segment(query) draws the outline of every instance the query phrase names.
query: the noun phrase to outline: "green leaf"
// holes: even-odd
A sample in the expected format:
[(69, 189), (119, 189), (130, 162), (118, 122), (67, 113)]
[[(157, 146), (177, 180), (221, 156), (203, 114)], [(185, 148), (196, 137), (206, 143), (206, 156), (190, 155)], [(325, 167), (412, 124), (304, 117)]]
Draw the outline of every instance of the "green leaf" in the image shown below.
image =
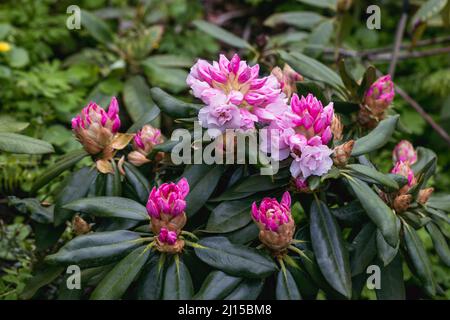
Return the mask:
[(370, 88), (369, 87), (376, 81), (376, 70), (373, 66), (369, 66), (365, 72), (362, 79), (361, 84), (358, 89), (358, 96), (361, 102), (362, 100), (363, 102), (366, 91)]
[(427, 21), (438, 14), (446, 5), (447, 4), (447, 0), (429, 0), (424, 3), (421, 6), (416, 12), (412, 18), (411, 21), (411, 27), (414, 28), (419, 24)]
[(334, 26), (335, 22), (334, 19), (326, 19), (321, 21), (318, 25), (314, 27), (308, 38), (307, 50), (304, 52), (311, 55), (316, 56), (322, 52), (324, 48), (328, 45), (330, 41), (334, 31)]
[(72, 217), (73, 213), (72, 211), (63, 208), (64, 205), (71, 202), (86, 196), (92, 184), (95, 180), (98, 173), (96, 169), (89, 167), (83, 167), (77, 171), (72, 174), (67, 182), (61, 190), (57, 195), (55, 200), (54, 221), (54, 225), (56, 226), (60, 225), (65, 222)]
[(145, 59), (142, 63), (145, 64), (150, 64), (155, 65), (161, 67), (169, 67), (190, 68), (194, 63), (194, 61), (189, 57), (181, 55), (163, 54), (159, 54), (157, 55), (153, 55)]
[(426, 205), (429, 207), (445, 211), (450, 212), (450, 195), (448, 194), (434, 194), (434, 192), (428, 201), (427, 201)]
[(125, 176), (128, 181), (135, 191), (141, 203), (146, 203), (150, 192), (150, 183), (142, 173), (134, 166), (128, 162), (124, 162), (124, 166)]
[(120, 197), (122, 193), (122, 188), (121, 175), (115, 162), (116, 161), (111, 161), (112, 166), (113, 170), (113, 173), (107, 173), (106, 176), (105, 192), (105, 196), (114, 197)]
[(227, 44), (233, 47), (240, 48), (244, 48), (254, 51), (253, 47), (245, 40), (215, 25), (202, 20), (196, 20), (192, 22), (197, 28), (213, 37), (218, 40)]
[(81, 22), (82, 26), (86, 29), (93, 38), (105, 45), (110, 46), (113, 41), (113, 34), (107, 23), (106, 23), (101, 19), (95, 15), (85, 10), (81, 10)]
[(145, 250), (146, 246), (141, 246), (133, 251), (124, 258), (106, 275), (93, 292), (90, 297), (91, 300), (117, 300), (124, 294), (130, 285), (137, 276), (150, 255), (150, 250)]
[(157, 259), (152, 259), (150, 263), (146, 265), (139, 278), (137, 282), (138, 283), (137, 292), (137, 299), (142, 300), (160, 300), (162, 296), (164, 275), (164, 271), (161, 265), (159, 264)]
[(331, 213), (340, 221), (341, 221), (346, 225), (353, 226), (357, 226), (362, 224), (366, 220), (366, 216), (364, 208), (361, 205), (359, 201), (352, 201), (346, 205), (331, 209)]
[(390, 190), (398, 190), (399, 187), (396, 181), (391, 178), (387, 175), (380, 172), (372, 168), (365, 165), (357, 164), (350, 164), (345, 167), (351, 170), (350, 174), (360, 179), (368, 182), (372, 182), (386, 187)]
[(189, 217), (193, 215), (203, 206), (214, 191), (224, 171), (224, 166), (218, 165), (213, 166), (207, 165), (193, 165), (186, 169), (183, 175), (189, 182), (190, 190), (186, 198), (187, 207), (185, 211)]
[(34, 193), (53, 179), (60, 175), (61, 173), (75, 165), (75, 164), (88, 155), (88, 153), (83, 149), (68, 153), (57, 162), (53, 165), (48, 168), (34, 183), (32, 188), (31, 193)]
[(232, 291), (229, 295), (224, 298), (224, 300), (256, 300), (260, 294), (263, 288), (264, 283), (264, 279), (246, 279), (241, 282), (237, 288)]
[(10, 66), (14, 68), (21, 68), (29, 64), (30, 60), (28, 52), (26, 49), (18, 47), (13, 47), (8, 53), (7, 51), (6, 57), (8, 61)]
[(50, 263), (55, 264), (62, 264), (67, 265), (72, 264), (76, 264), (82, 267), (91, 267), (105, 265), (121, 259), (129, 252), (138, 246), (140, 237), (138, 233), (125, 230), (119, 230), (121, 231), (99, 232), (78, 236), (63, 246), (57, 253), (47, 256), (45, 260)]
[(298, 52), (292, 52), (288, 53), (284, 52), (280, 52), (280, 57), (284, 60), (295, 70), (301, 74), (305, 77), (309, 79), (318, 81), (323, 82), (330, 85), (336, 89), (342, 92), (344, 85), (341, 79), (338, 74), (331, 69), (320, 62), (316, 60)]
[(243, 279), (238, 277), (234, 277), (227, 274), (221, 271), (213, 271), (207, 276), (202, 285), (199, 291), (194, 298), (197, 300), (220, 300), (224, 298), (234, 290), (241, 283)]
[(188, 300), (192, 299), (193, 293), (193, 286), (191, 276), (188, 269), (182, 261), (177, 257), (179, 256), (175, 256), (172, 262), (168, 268), (165, 277), (163, 295), (163, 300)]
[(139, 203), (130, 199), (119, 197), (92, 197), (90, 198), (85, 198), (74, 201), (64, 206), (64, 208), (75, 211), (79, 211), (100, 217), (117, 218), (123, 218), (142, 221), (147, 221), (149, 218), (145, 207)]
[(419, 279), (420, 279), (426, 290), (432, 296), (436, 294), (436, 284), (434, 279), (431, 265), (424, 247), (416, 231), (407, 224), (403, 224), (404, 238), (407, 250), (413, 266)]
[(134, 133), (141, 129), (143, 126), (150, 123), (158, 117), (160, 113), (160, 109), (155, 105), (151, 110), (144, 113), (127, 131), (127, 133)]
[(301, 300), (301, 296), (299, 290), (295, 281), (292, 275), (289, 270), (285, 269), (286, 270), (280, 270), (278, 271), (276, 287), (276, 300)]
[(339, 73), (343, 81), (345, 86), (350, 92), (352, 96), (353, 97), (357, 96), (357, 93), (359, 86), (358, 84), (350, 72), (348, 72), (345, 61), (344, 59), (340, 59), (338, 64), (339, 68)]
[(401, 255), (397, 254), (390, 264), (384, 267), (380, 265), (381, 276), (380, 281), (380, 289), (375, 289), (378, 300), (405, 300), (405, 290), (403, 278), (403, 271)]
[(206, 228), (207, 232), (224, 233), (234, 231), (247, 225), (251, 220), (250, 208), (252, 203), (255, 199), (252, 198), (248, 199), (238, 200), (232, 201), (228, 201), (220, 203), (211, 213), (208, 220)]
[(389, 140), (395, 130), (399, 119), (399, 115), (395, 115), (381, 121), (374, 130), (373, 130), (368, 134), (356, 140), (352, 152), (352, 156), (359, 156), (376, 150), (384, 146)]
[(352, 249), (351, 254), (351, 258), (350, 260), (351, 264), (352, 276), (358, 275), (366, 271), (367, 266), (371, 263), (373, 259), (376, 255), (377, 250), (376, 245), (376, 233), (377, 229), (372, 223), (368, 223), (363, 226), (361, 230), (353, 240), (351, 246)]
[(321, 8), (328, 9), (335, 11), (336, 11), (337, 7), (337, 0), (297, 0), (297, 1), (313, 6)]
[(340, 293), (348, 298), (351, 298), (351, 284), (350, 269), (347, 251), (345, 247), (340, 229), (326, 205), (321, 201), (316, 201), (311, 205), (310, 222), (311, 241), (315, 256), (323, 275), (331, 286)]
[(43, 224), (48, 224), (53, 222), (53, 217), (54, 207), (48, 207), (42, 206), (39, 200), (35, 198), (30, 198), (20, 199), (13, 196), (9, 196), (8, 199), (8, 204), (15, 207), (18, 211), (24, 214), (29, 214), (32, 219), (37, 222)]
[(245, 244), (250, 242), (254, 240), (258, 237), (259, 231), (259, 230), (255, 223), (251, 222), (244, 227), (235, 231), (228, 233), (222, 235), (225, 236), (229, 239), (230, 242), (238, 244)]
[[(399, 250), (400, 245), (400, 241), (395, 248), (390, 246), (385, 240), (379, 229), (378, 228), (376, 236), (376, 240), (378, 255), (379, 259), (382, 261), (384, 266), (388, 266), (391, 262), (396, 256)], [(396, 223), (398, 232), (400, 232), (401, 224), (401, 223), (400, 219), (396, 218)]]
[(27, 281), (25, 287), (20, 295), (21, 299), (27, 300), (32, 298), (40, 288), (50, 283), (54, 280), (64, 271), (64, 267), (58, 266), (50, 266), (46, 265), (46, 266), (42, 268), (38, 271), (36, 273), (31, 279)]
[(301, 28), (310, 29), (316, 25), (321, 22), (324, 17), (314, 12), (301, 11), (297, 12), (276, 13), (270, 16), (264, 21), (264, 25), (270, 27), (274, 27), (281, 24), (285, 24), (295, 26)]
[(448, 246), (447, 242), (444, 236), (437, 225), (432, 222), (430, 222), (426, 224), (426, 228), (433, 241), (434, 247), (437, 253), (441, 259), (446, 265), (450, 267), (450, 250)]
[(391, 208), (389, 208), (373, 190), (364, 182), (355, 177), (351, 178), (346, 178), (351, 188), (361, 203), (367, 214), (370, 218), (380, 230), (388, 244), (396, 248), (398, 241), (398, 234), (396, 226), (396, 218)]
[(40, 154), (53, 153), (54, 149), (52, 145), (45, 141), (40, 140), (19, 134), (13, 133), (0, 132), (0, 151), (21, 154)]
[(276, 270), (276, 266), (270, 257), (258, 250), (241, 245), (233, 244), (225, 237), (210, 237), (202, 239), (197, 243), (203, 247), (199, 248), (195, 248), (195, 253), (202, 261), (211, 266), (234, 276), (250, 278), (263, 278), (271, 274)]
[(273, 176), (263, 175), (253, 175), (255, 176), (246, 177), (238, 182), (228, 189), (218, 197), (209, 200), (215, 202), (229, 200), (241, 199), (258, 192), (267, 191), (279, 188), (285, 186), (290, 182), (286, 179), (276, 179), (275, 181)]
[(151, 63), (147, 61), (143, 63), (145, 74), (151, 85), (164, 88), (171, 92), (176, 93), (183, 91), (187, 88), (186, 79), (188, 75), (187, 71), (183, 69), (178, 68), (162, 67)]
[(187, 103), (175, 98), (159, 88), (156, 87), (151, 89), (151, 95), (154, 101), (160, 109), (161, 111), (174, 118), (187, 118), (192, 115), (196, 114), (202, 106), (195, 104)]
[(142, 76), (137, 75), (127, 79), (124, 85), (123, 93), (123, 97), (126, 109), (131, 118), (134, 122), (138, 121), (142, 116), (144, 114), (152, 110), (156, 106), (151, 97), (150, 90), (145, 80)]
[(18, 121), (13, 118), (9, 116), (0, 116), (0, 133), (7, 132), (14, 133), (19, 132), (23, 130), (29, 126), (29, 122), (24, 122)]

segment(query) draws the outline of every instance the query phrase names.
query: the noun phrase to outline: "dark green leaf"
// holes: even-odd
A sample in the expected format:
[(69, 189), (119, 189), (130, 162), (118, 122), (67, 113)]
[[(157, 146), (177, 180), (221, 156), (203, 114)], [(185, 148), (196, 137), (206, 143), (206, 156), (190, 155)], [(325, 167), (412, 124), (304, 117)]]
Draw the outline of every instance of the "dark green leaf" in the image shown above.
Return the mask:
[(405, 290), (403, 278), (403, 271), (401, 255), (397, 254), (390, 264), (384, 267), (380, 264), (381, 277), (380, 282), (380, 289), (376, 289), (377, 300), (405, 300)]
[(125, 104), (126, 109), (131, 118), (133, 122), (137, 122), (144, 114), (152, 110), (156, 106), (152, 100), (149, 88), (145, 80), (142, 76), (137, 75), (127, 79), (125, 83), (123, 93), (123, 97)]
[(64, 206), (65, 209), (84, 212), (95, 216), (115, 218), (122, 218), (145, 221), (149, 219), (147, 212), (145, 207), (137, 202), (130, 199), (118, 197), (94, 197), (90, 198), (85, 198), (74, 201)]
[(347, 180), (352, 190), (360, 201), (362, 206), (365, 210), (370, 219), (371, 219), (380, 230), (388, 244), (396, 248), (398, 241), (398, 235), (395, 216), (391, 208), (389, 208), (373, 190), (364, 182), (356, 178), (348, 178)]
[(345, 247), (340, 229), (326, 205), (322, 201), (317, 201), (312, 204), (310, 218), (310, 229), (312, 246), (319, 266), (323, 275), (334, 289), (348, 298), (351, 298), (351, 284), (350, 269), (347, 251)]
[(182, 261), (178, 259), (178, 256), (174, 256), (172, 263), (168, 267), (165, 277), (163, 295), (163, 300), (188, 300), (192, 298), (193, 294), (193, 286), (191, 277), (189, 271), (185, 265)]
[(295, 281), (292, 275), (288, 269), (278, 271), (276, 287), (276, 296), (277, 300), (301, 300), (301, 296), (299, 290)]
[(361, 205), (359, 201), (353, 201), (345, 205), (331, 209), (331, 213), (340, 221), (347, 225), (353, 226), (354, 225), (359, 225), (366, 220), (366, 215), (364, 209)]
[(97, 232), (76, 237), (61, 248), (57, 253), (47, 256), (45, 260), (50, 263), (67, 265), (72, 264), (76, 264), (82, 267), (91, 267), (103, 265), (119, 260), (132, 250), (138, 246), (140, 237), (138, 233), (124, 230), (119, 231), (103, 232)]
[(60, 266), (48, 266), (48, 265), (43, 268), (37, 271), (35, 275), (27, 282), (20, 296), (23, 299), (27, 300), (32, 298), (40, 288), (50, 283), (60, 275), (64, 270), (64, 268)]
[[(377, 230), (376, 239), (378, 255), (379, 259), (382, 261), (384, 266), (387, 266), (394, 259), (398, 252), (400, 245), (400, 241), (395, 248), (390, 246), (385, 240), (379, 229)], [(401, 226), (401, 222), (399, 218), (396, 217), (396, 224), (398, 232), (400, 233)]]
[(45, 141), (14, 133), (0, 132), (0, 151), (21, 154), (40, 154), (53, 153), (54, 149), (52, 145)]
[(147, 201), (150, 191), (150, 183), (140, 171), (134, 166), (128, 162), (124, 162), (124, 166), (125, 176), (127, 180), (131, 185), (135, 191), (141, 203), (145, 203)]
[(149, 256), (150, 252), (149, 250), (145, 250), (146, 246), (141, 246), (133, 251), (120, 261), (103, 279), (98, 285), (89, 298), (95, 300), (117, 300), (122, 296), (139, 273)]
[(365, 180), (369, 182), (373, 182), (379, 184), (386, 187), (390, 190), (398, 190), (399, 187), (396, 181), (392, 179), (387, 175), (380, 172), (370, 167), (364, 165), (358, 164), (350, 164), (345, 167), (351, 170), (350, 174), (362, 180)]
[(112, 44), (113, 40), (113, 34), (106, 22), (101, 19), (93, 14), (85, 10), (81, 10), (81, 24), (91, 35), (94, 38), (98, 41), (108, 46)]
[(154, 120), (158, 117), (160, 113), (160, 109), (155, 105), (150, 111), (146, 111), (127, 131), (127, 133), (134, 133), (141, 129), (145, 124), (148, 124)]
[(225, 296), (224, 300), (256, 300), (262, 290), (264, 283), (264, 279), (246, 279), (239, 284), (240, 285), (226, 297)]
[(158, 259), (152, 259), (150, 263), (148, 263), (142, 272), (140, 277), (138, 281), (137, 294), (137, 299), (142, 300), (160, 300), (162, 295), (163, 288), (164, 272), (163, 267), (158, 263)]
[(432, 239), (434, 246), (435, 249), (441, 259), (446, 265), (450, 267), (450, 250), (448, 246), (448, 244), (445, 238), (440, 230), (438, 226), (437, 226), (432, 222), (428, 222), (430, 223), (426, 224), (426, 228)]
[(48, 224), (53, 222), (53, 213), (54, 207), (46, 207), (42, 206), (39, 200), (35, 198), (31, 198), (19, 199), (13, 196), (8, 198), (9, 206), (14, 206), (18, 211), (24, 214), (29, 214), (32, 219), (37, 222), (44, 224)]
[(233, 244), (225, 237), (210, 237), (202, 239), (198, 243), (205, 248), (195, 248), (196, 255), (204, 262), (215, 268), (216, 268), (234, 276), (253, 278), (262, 278), (267, 276), (276, 270), (276, 266), (272, 259), (261, 251), (241, 245)]
[(207, 22), (203, 20), (196, 20), (192, 22), (197, 28), (222, 42), (226, 43), (233, 47), (251, 49), (249, 50), (254, 50), (248, 42), (241, 38), (219, 27), (214, 24)]
[(373, 259), (376, 255), (377, 250), (376, 245), (376, 234), (377, 228), (371, 223), (367, 223), (353, 240), (351, 246), (352, 250), (351, 255), (351, 264), (352, 276), (358, 275), (366, 271), (367, 266), (371, 263)]
[(251, 205), (254, 199), (250, 198), (252, 199), (247, 199), (223, 202), (216, 207), (211, 213), (208, 220), (206, 228), (207, 231), (217, 233), (224, 233), (234, 231), (238, 229), (243, 227), (249, 223), (251, 219), (250, 209)]
[(202, 106), (195, 104), (187, 103), (175, 98), (159, 88), (156, 87), (151, 89), (151, 95), (154, 101), (161, 111), (165, 113), (174, 118), (187, 118), (197, 113)]
[(399, 119), (399, 115), (395, 115), (381, 121), (374, 130), (373, 130), (368, 134), (356, 140), (352, 152), (352, 156), (357, 156), (371, 152), (376, 150), (384, 146), (389, 140), (395, 130)]
[(207, 277), (203, 283), (199, 291), (194, 298), (197, 300), (220, 300), (224, 298), (234, 290), (241, 283), (243, 279), (238, 277), (234, 277), (227, 274), (221, 271), (212, 271)]

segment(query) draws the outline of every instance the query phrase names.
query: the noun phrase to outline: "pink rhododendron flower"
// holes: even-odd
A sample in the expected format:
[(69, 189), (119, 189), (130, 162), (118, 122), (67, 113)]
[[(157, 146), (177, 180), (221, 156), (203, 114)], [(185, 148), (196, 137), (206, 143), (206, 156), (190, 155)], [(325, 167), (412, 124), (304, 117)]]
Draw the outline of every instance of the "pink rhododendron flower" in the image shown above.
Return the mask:
[(163, 143), (163, 138), (159, 129), (155, 128), (150, 125), (145, 125), (142, 129), (138, 131), (134, 137), (132, 145), (134, 150), (128, 154), (128, 160), (133, 164), (137, 166), (150, 162), (150, 160), (146, 158), (151, 152), (156, 145)]
[(394, 85), (391, 79), (390, 75), (386, 75), (379, 78), (370, 86), (365, 95), (365, 104), (370, 108), (374, 110), (385, 110), (392, 102), (395, 96)]
[(394, 163), (401, 162), (406, 162), (410, 164), (410, 165), (416, 162), (417, 160), (417, 155), (412, 144), (409, 141), (405, 140), (401, 140), (395, 147), (393, 151), (393, 159)]
[(289, 192), (285, 192), (280, 203), (274, 198), (269, 198), (267, 197), (262, 200), (259, 207), (257, 206), (255, 201), (252, 205), (252, 216), (255, 221), (260, 223), (264, 225), (265, 229), (270, 230), (276, 232), (280, 226), (289, 222), (291, 218), (291, 213), (290, 209), (291, 203), (291, 198)]
[(158, 187), (159, 188), (154, 187), (150, 193), (146, 208), (148, 212), (151, 217), (159, 218), (163, 215), (168, 215), (174, 217), (179, 215), (183, 213), (186, 207), (186, 203), (185, 198), (189, 192), (189, 185), (186, 179), (182, 178), (177, 184), (173, 183), (165, 183)]
[[(232, 118), (230, 115), (231, 111), (227, 111), (225, 118), (214, 120), (210, 119), (211, 122), (205, 121), (205, 115), (213, 112), (219, 106), (227, 105), (227, 109), (234, 109), (230, 106), (232, 105), (240, 109), (244, 109), (252, 113), (258, 117), (259, 121), (267, 121), (275, 119), (277, 115), (282, 114), (287, 107), (285, 100), (285, 96), (281, 90), (281, 86), (277, 79), (272, 75), (261, 78), (259, 76), (259, 65), (257, 64), (251, 67), (244, 61), (240, 60), (239, 56), (236, 53), (230, 61), (224, 55), (220, 55), (219, 62), (215, 61), (211, 64), (204, 60), (200, 60), (193, 66), (187, 79), (187, 83), (191, 88), (194, 96), (200, 99), (207, 105), (207, 109), (202, 112), (202, 126), (209, 128), (209, 126), (216, 128), (223, 129), (227, 126), (235, 127), (241, 120), (234, 111)], [(249, 128), (255, 126), (250, 122), (255, 122), (257, 118), (249, 117), (244, 115), (244, 123), (240, 123), (239, 128), (244, 127)], [(217, 114), (212, 118), (218, 118)], [(216, 122), (222, 122), (219, 126)]]
[(407, 162), (402, 162), (400, 161), (396, 163), (394, 167), (391, 171), (391, 173), (401, 175), (407, 178), (408, 180), (408, 186), (410, 187), (417, 183), (416, 182), (416, 181), (413, 170), (412, 170)]
[(333, 162), (330, 156), (334, 152), (325, 145), (319, 144), (315, 146), (306, 145), (302, 147), (300, 155), (294, 152), (292, 154), (294, 160), (291, 165), (290, 170), (292, 176), (296, 178), (301, 177), (303, 180), (307, 178), (312, 175), (321, 176), (327, 173), (331, 169)]
[(285, 192), (280, 203), (274, 198), (269, 198), (267, 197), (262, 200), (259, 206), (259, 208), (255, 202), (252, 205), (251, 211), (252, 217), (257, 224), (260, 230), (259, 237), (261, 241), (272, 250), (279, 251), (286, 249), (291, 243), (295, 228), (295, 224), (292, 218), (291, 211), (291, 198), (289, 192)]
[(177, 239), (177, 233), (173, 231), (171, 231), (166, 228), (161, 228), (159, 235), (158, 234), (158, 239), (162, 245), (163, 244), (173, 245), (176, 243)]
[(101, 152), (111, 144), (114, 136), (118, 131), (120, 127), (119, 110), (117, 99), (113, 97), (108, 108), (108, 113), (94, 102), (90, 102), (86, 107), (82, 109), (81, 113), (72, 119), (72, 129), (76, 137), (80, 142), (88, 153), (92, 155), (95, 155)]

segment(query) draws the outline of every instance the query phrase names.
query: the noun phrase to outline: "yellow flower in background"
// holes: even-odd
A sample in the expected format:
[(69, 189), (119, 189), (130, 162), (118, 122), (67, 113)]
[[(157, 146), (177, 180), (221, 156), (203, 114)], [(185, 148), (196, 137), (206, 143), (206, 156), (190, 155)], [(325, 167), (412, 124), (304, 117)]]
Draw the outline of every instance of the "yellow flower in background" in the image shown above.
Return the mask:
[(7, 52), (11, 50), (11, 46), (10, 44), (6, 42), (0, 41), (0, 52)]

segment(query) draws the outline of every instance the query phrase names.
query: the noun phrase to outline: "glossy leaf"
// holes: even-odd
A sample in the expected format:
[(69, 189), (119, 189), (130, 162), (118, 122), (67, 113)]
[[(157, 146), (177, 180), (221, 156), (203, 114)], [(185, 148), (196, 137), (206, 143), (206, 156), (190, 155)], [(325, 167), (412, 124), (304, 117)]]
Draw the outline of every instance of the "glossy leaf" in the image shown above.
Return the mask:
[(162, 295), (164, 280), (164, 270), (163, 266), (158, 263), (158, 259), (154, 258), (156, 259), (151, 259), (149, 263), (145, 266), (137, 282), (137, 299), (142, 300), (160, 300)]
[(250, 208), (253, 201), (252, 197), (251, 199), (247, 199), (231, 201), (226, 201), (219, 204), (211, 213), (208, 220), (206, 228), (208, 232), (220, 233), (224, 233), (234, 231), (247, 225), (251, 220)]
[(373, 190), (364, 182), (356, 178), (348, 178), (347, 180), (351, 188), (359, 200), (369, 217), (380, 230), (388, 244), (395, 248), (398, 242), (398, 235), (395, 216), (391, 208), (389, 208)]
[(144, 175), (140, 172), (138, 168), (127, 162), (124, 162), (124, 166), (125, 176), (127, 180), (133, 188), (137, 195), (141, 203), (146, 203), (150, 192), (150, 184)]
[(215, 38), (220, 41), (228, 44), (233, 47), (240, 48), (244, 48), (248, 49), (253, 50), (252, 46), (248, 42), (241, 38), (221, 28), (214, 24), (201, 20), (196, 20), (192, 22), (197, 28)]
[(103, 265), (119, 260), (132, 250), (138, 246), (140, 237), (138, 233), (124, 230), (119, 231), (99, 232), (78, 236), (63, 246), (57, 253), (47, 256), (45, 260), (50, 263), (67, 265), (72, 264), (76, 264), (82, 267), (91, 267)]
[(356, 140), (352, 152), (352, 156), (357, 156), (371, 152), (376, 150), (384, 146), (389, 140), (395, 130), (399, 119), (399, 115), (395, 115), (383, 120), (379, 123), (375, 129), (374, 129), (368, 134)]
[(150, 252), (149, 250), (145, 250), (146, 246), (141, 246), (133, 251), (120, 261), (103, 279), (98, 285), (89, 298), (95, 300), (114, 300), (118, 299), (122, 296), (139, 273), (149, 256)]
[(138, 75), (128, 78), (125, 83), (123, 93), (123, 97), (125, 104), (126, 109), (134, 123), (139, 120), (143, 114), (152, 110), (155, 106), (151, 98), (150, 89), (147, 84), (144, 78)]
[(90, 198), (85, 198), (74, 201), (64, 206), (63, 208), (75, 211), (79, 211), (101, 217), (118, 218), (122, 218), (145, 221), (149, 219), (147, 212), (145, 207), (137, 202), (130, 199), (118, 197), (92, 197)]
[(39, 270), (38, 270), (32, 278), (28, 280), (20, 296), (23, 299), (27, 300), (32, 298), (36, 293), (39, 289), (50, 283), (60, 275), (64, 270), (64, 268), (60, 266), (46, 266)]
[(198, 111), (202, 106), (200, 105), (188, 103), (185, 102), (173, 97), (161, 89), (155, 87), (150, 90), (152, 98), (161, 111), (165, 113), (174, 118), (186, 118), (198, 112)]
[(405, 300), (405, 290), (403, 278), (403, 272), (402, 259), (400, 254), (397, 254), (390, 264), (384, 267), (380, 265), (381, 276), (380, 281), (380, 289), (376, 289), (377, 300)]
[(207, 276), (195, 298), (197, 300), (219, 300), (224, 298), (234, 290), (241, 283), (243, 279), (238, 277), (231, 276), (221, 271), (213, 271)]
[(21, 154), (43, 154), (52, 153), (55, 151), (52, 145), (45, 141), (14, 133), (0, 132), (0, 151)]
[(355, 276), (365, 272), (367, 267), (372, 261), (376, 255), (377, 250), (376, 243), (376, 233), (377, 229), (372, 223), (368, 223), (363, 226), (361, 230), (353, 240), (351, 246), (352, 250), (351, 255), (351, 264), (352, 276)]
[(444, 236), (437, 225), (436, 225), (432, 222), (430, 222), (426, 224), (426, 228), (428, 232), (432, 239), (434, 246), (435, 249), (441, 259), (446, 265), (450, 267), (450, 250), (448, 246), (448, 244)]
[(350, 268), (347, 250), (345, 247), (340, 229), (326, 205), (321, 201), (316, 201), (311, 205), (310, 222), (311, 241), (318, 264), (323, 275), (332, 287), (340, 293), (349, 298), (351, 297), (351, 285)]
[(301, 296), (299, 290), (295, 281), (292, 275), (288, 269), (278, 271), (276, 287), (276, 296), (277, 300), (300, 300)]
[(108, 46), (113, 42), (113, 34), (107, 23), (95, 15), (85, 10), (81, 10), (81, 23), (84, 28), (98, 41)]
[(189, 271), (184, 263), (175, 256), (172, 262), (169, 266), (166, 272), (165, 277), (163, 295), (163, 300), (188, 300), (192, 298), (193, 294), (193, 286), (191, 277)]
[(224, 298), (224, 300), (256, 300), (260, 294), (263, 288), (264, 283), (264, 279), (246, 279), (241, 282), (239, 286), (232, 291), (229, 295)]
[(387, 175), (380, 172), (370, 167), (364, 165), (358, 164), (350, 164), (345, 167), (351, 170), (350, 174), (362, 180), (369, 182), (373, 182), (381, 185), (386, 187), (391, 190), (398, 190), (399, 187), (396, 181), (391, 178)]
[(262, 278), (267, 276), (276, 270), (276, 266), (272, 259), (266, 255), (263, 251), (258, 250), (241, 245), (233, 244), (225, 237), (211, 237), (202, 239), (198, 242), (203, 248), (195, 248), (196, 255), (204, 262), (215, 268), (216, 268), (234, 276), (250, 278)]

